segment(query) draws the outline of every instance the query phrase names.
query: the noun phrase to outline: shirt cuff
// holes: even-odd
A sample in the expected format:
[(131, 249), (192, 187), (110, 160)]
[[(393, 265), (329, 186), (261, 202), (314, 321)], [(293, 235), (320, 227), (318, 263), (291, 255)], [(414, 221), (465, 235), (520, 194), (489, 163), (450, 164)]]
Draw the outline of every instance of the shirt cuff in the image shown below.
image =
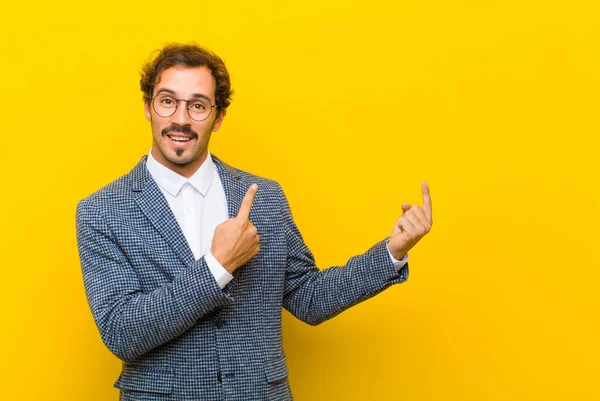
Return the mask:
[(211, 273), (215, 279), (220, 288), (222, 289), (234, 278), (214, 257), (210, 252), (205, 254), (205, 260), (208, 267)]
[(400, 260), (395, 259), (389, 250), (389, 249), (386, 242), (386, 248), (391, 259), (393, 263), (394, 269), (395, 267), (396, 272), (399, 272), (401, 268), (405, 266), (407, 264), (408, 260), (408, 254), (407, 254)]

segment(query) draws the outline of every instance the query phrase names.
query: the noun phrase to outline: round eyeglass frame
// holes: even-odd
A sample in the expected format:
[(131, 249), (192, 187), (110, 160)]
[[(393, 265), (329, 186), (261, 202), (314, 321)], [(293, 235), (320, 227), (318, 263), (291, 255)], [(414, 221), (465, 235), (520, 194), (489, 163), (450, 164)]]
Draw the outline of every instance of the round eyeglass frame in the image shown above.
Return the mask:
[[(179, 106), (179, 102), (182, 101), (188, 103), (196, 99), (191, 99), (189, 100), (185, 99), (173, 98), (176, 102), (175, 106), (172, 113), (167, 115), (163, 115), (158, 112), (155, 106), (155, 99), (159, 96), (154, 96), (150, 98), (152, 105), (152, 107), (156, 113), (158, 115), (163, 118), (168, 118), (175, 114)], [(209, 118), (212, 113), (213, 108), (217, 105), (211, 105), (209, 113), (202, 119), (194, 118), (190, 112), (190, 108), (186, 106), (187, 113), (190, 118), (195, 121), (198, 122), (204, 121)]]

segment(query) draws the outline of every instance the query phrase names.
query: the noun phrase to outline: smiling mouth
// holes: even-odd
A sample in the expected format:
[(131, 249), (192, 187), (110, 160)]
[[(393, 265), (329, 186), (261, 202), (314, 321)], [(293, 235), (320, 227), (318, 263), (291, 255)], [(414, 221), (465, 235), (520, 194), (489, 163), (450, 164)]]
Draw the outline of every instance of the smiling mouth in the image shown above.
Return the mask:
[(183, 143), (188, 142), (192, 140), (192, 137), (183, 136), (167, 135), (170, 139), (177, 142), (181, 142)]

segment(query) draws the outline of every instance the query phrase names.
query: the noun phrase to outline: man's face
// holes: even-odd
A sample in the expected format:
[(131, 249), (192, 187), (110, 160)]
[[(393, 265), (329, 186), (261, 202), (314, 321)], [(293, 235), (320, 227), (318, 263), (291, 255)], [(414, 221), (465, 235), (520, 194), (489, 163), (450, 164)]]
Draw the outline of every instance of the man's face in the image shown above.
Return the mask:
[[(175, 113), (168, 117), (162, 117), (157, 114), (151, 103), (145, 103), (145, 111), (146, 117), (151, 123), (153, 138), (152, 156), (160, 163), (181, 175), (189, 178), (202, 164), (207, 157), (209, 140), (212, 132), (219, 129), (225, 115), (224, 111), (217, 115), (216, 108), (212, 109), (210, 116), (205, 121), (196, 121), (191, 118), (187, 110), (188, 102), (179, 101)], [(177, 99), (193, 100), (207, 99), (211, 105), (215, 104), (215, 90), (216, 82), (210, 70), (206, 66), (191, 68), (176, 66), (164, 70), (157, 79), (152, 96), (154, 97), (160, 94), (168, 94)]]

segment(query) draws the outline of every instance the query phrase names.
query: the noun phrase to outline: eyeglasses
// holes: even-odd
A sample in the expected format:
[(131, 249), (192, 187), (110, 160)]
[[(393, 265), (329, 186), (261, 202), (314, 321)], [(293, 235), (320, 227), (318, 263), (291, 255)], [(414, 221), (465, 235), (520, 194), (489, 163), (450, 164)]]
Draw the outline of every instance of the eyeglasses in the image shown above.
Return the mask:
[(176, 98), (169, 94), (160, 94), (152, 98), (151, 98), (153, 110), (160, 116), (164, 118), (172, 116), (176, 111), (180, 101), (187, 102), (187, 112), (191, 119), (195, 121), (204, 121), (210, 116), (212, 109), (216, 107), (216, 105), (211, 105), (208, 99), (199, 98), (190, 100)]

